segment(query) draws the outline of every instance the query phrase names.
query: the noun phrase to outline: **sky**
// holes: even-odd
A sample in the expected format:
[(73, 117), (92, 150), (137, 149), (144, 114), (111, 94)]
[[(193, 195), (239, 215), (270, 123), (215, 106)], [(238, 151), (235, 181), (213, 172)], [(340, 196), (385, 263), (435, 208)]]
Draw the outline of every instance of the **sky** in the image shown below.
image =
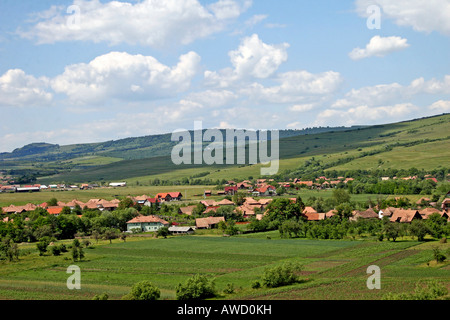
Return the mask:
[(450, 0), (318, 0), (314, 1), (284, 0), (124, 0), (117, 1), (97, 0), (0, 0), (0, 152), (10, 152), (30, 143), (44, 142), (63, 145), (105, 141), (185, 130), (193, 130), (195, 121), (202, 121), (203, 128), (294, 129), (322, 126), (374, 125), (408, 120), (450, 112)]

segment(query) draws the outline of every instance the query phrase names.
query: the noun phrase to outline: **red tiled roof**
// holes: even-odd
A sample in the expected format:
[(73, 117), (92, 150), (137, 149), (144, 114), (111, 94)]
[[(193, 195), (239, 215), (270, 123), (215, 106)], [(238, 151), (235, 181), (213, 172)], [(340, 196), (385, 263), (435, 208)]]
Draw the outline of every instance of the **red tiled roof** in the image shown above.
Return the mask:
[(170, 224), (166, 221), (155, 216), (143, 216), (141, 215), (127, 222), (127, 224), (132, 223), (162, 223), (163, 225), (167, 225)]
[(63, 209), (65, 207), (60, 206), (56, 206), (54, 207), (49, 207), (47, 208), (47, 212), (52, 215), (59, 215)]

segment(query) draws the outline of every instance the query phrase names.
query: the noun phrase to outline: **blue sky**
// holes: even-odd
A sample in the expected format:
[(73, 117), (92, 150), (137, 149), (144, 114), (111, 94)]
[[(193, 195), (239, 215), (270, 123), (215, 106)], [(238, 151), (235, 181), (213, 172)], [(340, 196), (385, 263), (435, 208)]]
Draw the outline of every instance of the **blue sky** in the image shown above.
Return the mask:
[[(0, 16), (0, 152), (9, 152), (24, 145), (35, 142), (67, 144), (105, 141), (134, 136), (173, 132), (178, 129), (193, 129), (194, 121), (203, 121), (204, 128), (300, 129), (315, 126), (345, 126), (387, 123), (450, 112), (450, 0), (421, 1), (411, 0), (294, 1), (290, 0), (145, 0), (137, 1), (75, 0), (65, 1), (3, 0)], [(377, 28), (368, 28), (368, 22), (380, 22)]]

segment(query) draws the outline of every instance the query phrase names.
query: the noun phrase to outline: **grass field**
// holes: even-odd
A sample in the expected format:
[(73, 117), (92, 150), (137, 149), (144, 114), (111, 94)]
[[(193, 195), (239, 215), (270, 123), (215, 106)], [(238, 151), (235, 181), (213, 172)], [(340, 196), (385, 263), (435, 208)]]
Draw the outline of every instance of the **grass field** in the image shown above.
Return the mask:
[[(277, 231), (226, 238), (213, 234), (159, 239), (138, 237), (129, 239), (125, 242), (119, 241), (94, 243), (95, 249), (85, 249), (85, 259), (81, 262), (71, 262), (68, 252), (61, 256), (39, 256), (34, 245), (28, 244), (20, 246), (30, 253), (21, 257), (19, 262), (10, 263), (0, 262), (0, 299), (87, 300), (98, 294), (107, 293), (111, 299), (119, 299), (128, 292), (134, 283), (147, 279), (160, 288), (162, 299), (175, 299), (175, 285), (198, 273), (214, 277), (219, 293), (231, 282), (238, 289), (231, 295), (222, 294), (218, 299), (251, 299), (268, 300), (272, 299), (343, 300), (375, 300), (390, 292), (407, 292), (413, 290), (416, 282), (421, 279), (435, 279), (450, 286), (450, 263), (426, 265), (432, 258), (432, 247), (439, 244), (442, 250), (449, 250), (449, 244), (421, 243), (410, 241), (387, 242), (355, 241), (281, 240)], [(260, 278), (266, 268), (286, 261), (295, 261), (305, 265), (301, 275), (302, 283), (274, 289), (251, 289), (251, 283)], [(382, 290), (368, 290), (366, 286), (367, 277), (366, 268), (371, 265), (379, 265), (382, 275)], [(66, 286), (68, 265), (77, 264), (81, 269), (81, 290), (68, 290)]]

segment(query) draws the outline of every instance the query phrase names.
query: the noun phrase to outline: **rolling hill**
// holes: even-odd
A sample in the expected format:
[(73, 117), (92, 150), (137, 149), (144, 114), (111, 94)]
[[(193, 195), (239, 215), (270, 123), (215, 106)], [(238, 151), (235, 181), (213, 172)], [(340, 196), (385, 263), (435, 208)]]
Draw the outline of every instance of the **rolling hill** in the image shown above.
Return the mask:
[[(328, 170), (407, 168), (414, 167), (427, 170), (448, 166), (450, 155), (450, 114), (436, 116), (397, 123), (364, 127), (329, 129), (325, 132), (310, 134), (303, 132), (299, 134), (285, 132), (280, 138), (280, 172), (302, 173), (302, 168), (312, 159), (321, 163), (321, 167)], [(260, 176), (261, 165), (174, 165), (167, 151), (172, 149), (165, 145), (167, 137), (159, 136), (157, 144), (138, 147), (137, 138), (130, 138), (131, 145), (127, 148), (125, 141), (120, 141), (120, 148), (116, 145), (116, 151), (106, 151), (108, 145), (96, 146), (97, 152), (89, 156), (94, 158), (79, 157), (46, 164), (46, 170), (57, 164), (62, 167), (66, 163), (71, 162), (72, 167), (68, 167), (60, 173), (37, 179), (41, 183), (58, 182), (79, 182), (125, 180), (130, 182), (151, 180), (156, 178), (175, 181), (187, 177), (200, 176), (204, 179), (237, 179)], [(134, 152), (138, 153), (147, 148), (159, 149), (163, 153), (154, 152), (152, 157), (123, 160), (121, 153)], [(33, 147), (54, 150), (50, 145), (36, 145)], [(21, 161), (14, 161), (16, 165), (28, 162), (26, 154)], [(4, 160), (0, 162), (6, 164), (13, 160)], [(16, 155), (26, 150), (15, 151)], [(89, 165), (83, 167), (82, 160)], [(78, 167), (74, 167), (72, 163), (77, 163)]]

